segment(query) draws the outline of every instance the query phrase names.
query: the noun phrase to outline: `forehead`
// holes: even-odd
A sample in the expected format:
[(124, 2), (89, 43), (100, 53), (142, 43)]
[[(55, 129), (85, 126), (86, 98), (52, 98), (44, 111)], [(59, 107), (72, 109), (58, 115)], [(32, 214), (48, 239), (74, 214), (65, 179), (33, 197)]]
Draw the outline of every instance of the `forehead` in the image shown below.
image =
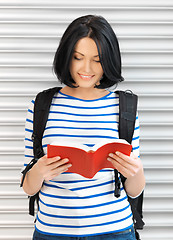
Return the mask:
[(86, 37), (81, 39), (76, 43), (74, 50), (75, 51), (76, 51), (83, 54), (84, 55), (91, 55), (96, 56), (98, 55), (98, 51), (97, 46), (94, 40), (90, 38)]

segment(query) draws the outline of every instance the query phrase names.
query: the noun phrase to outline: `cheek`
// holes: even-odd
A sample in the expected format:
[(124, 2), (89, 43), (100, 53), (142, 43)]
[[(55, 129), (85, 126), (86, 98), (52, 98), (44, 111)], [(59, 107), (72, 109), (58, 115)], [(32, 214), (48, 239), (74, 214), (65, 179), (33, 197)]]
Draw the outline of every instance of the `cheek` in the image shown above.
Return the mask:
[(98, 67), (97, 68), (97, 73), (101, 76), (102, 76), (104, 72), (103, 71), (102, 67), (100, 66)]
[(78, 62), (74, 62), (76, 63), (72, 62), (70, 68), (71, 75), (72, 74), (76, 74), (80, 68), (80, 63)]
[(103, 72), (103, 69), (101, 63), (94, 62), (92, 65), (93, 69), (97, 74), (101, 74), (102, 76)]

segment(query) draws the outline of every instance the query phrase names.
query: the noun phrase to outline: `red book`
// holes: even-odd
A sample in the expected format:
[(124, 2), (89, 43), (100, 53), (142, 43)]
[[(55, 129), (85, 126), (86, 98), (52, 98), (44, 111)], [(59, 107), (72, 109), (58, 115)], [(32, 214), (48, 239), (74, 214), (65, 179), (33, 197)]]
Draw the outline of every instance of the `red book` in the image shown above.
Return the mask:
[(54, 143), (52, 144), (47, 146), (47, 154), (48, 158), (59, 156), (62, 158), (68, 158), (70, 163), (73, 165), (69, 168), (67, 172), (71, 172), (79, 174), (87, 178), (93, 178), (93, 177), (96, 173), (102, 169), (107, 168), (114, 168), (111, 162), (107, 160), (108, 154), (110, 153), (114, 153), (117, 151), (121, 152), (129, 156), (130, 156), (131, 150), (132, 150), (132, 146), (126, 141), (121, 139), (116, 140), (118, 141), (114, 140), (113, 142), (108, 142), (104, 144), (102, 142), (98, 144), (94, 145), (95, 146), (91, 148), (85, 145), (79, 146), (80, 145), (66, 146), (62, 144), (63, 143), (59, 144)]

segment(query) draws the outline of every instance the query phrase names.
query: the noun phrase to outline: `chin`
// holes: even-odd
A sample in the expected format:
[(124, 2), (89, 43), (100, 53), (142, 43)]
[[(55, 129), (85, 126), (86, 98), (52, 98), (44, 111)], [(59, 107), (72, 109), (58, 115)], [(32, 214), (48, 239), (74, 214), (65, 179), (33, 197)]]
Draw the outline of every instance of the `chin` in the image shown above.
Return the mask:
[(94, 85), (92, 84), (93, 85), (89, 84), (78, 84), (79, 89), (80, 88), (93, 89), (95, 87), (95, 83)]

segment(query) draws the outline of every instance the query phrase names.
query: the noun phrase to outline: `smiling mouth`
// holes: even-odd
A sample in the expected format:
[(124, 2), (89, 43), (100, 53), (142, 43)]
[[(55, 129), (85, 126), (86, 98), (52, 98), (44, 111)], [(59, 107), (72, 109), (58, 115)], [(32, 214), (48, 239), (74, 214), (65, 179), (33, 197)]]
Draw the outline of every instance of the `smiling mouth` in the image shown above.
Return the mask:
[(87, 75), (79, 74), (80, 78), (84, 80), (88, 80), (92, 79), (94, 75)]

